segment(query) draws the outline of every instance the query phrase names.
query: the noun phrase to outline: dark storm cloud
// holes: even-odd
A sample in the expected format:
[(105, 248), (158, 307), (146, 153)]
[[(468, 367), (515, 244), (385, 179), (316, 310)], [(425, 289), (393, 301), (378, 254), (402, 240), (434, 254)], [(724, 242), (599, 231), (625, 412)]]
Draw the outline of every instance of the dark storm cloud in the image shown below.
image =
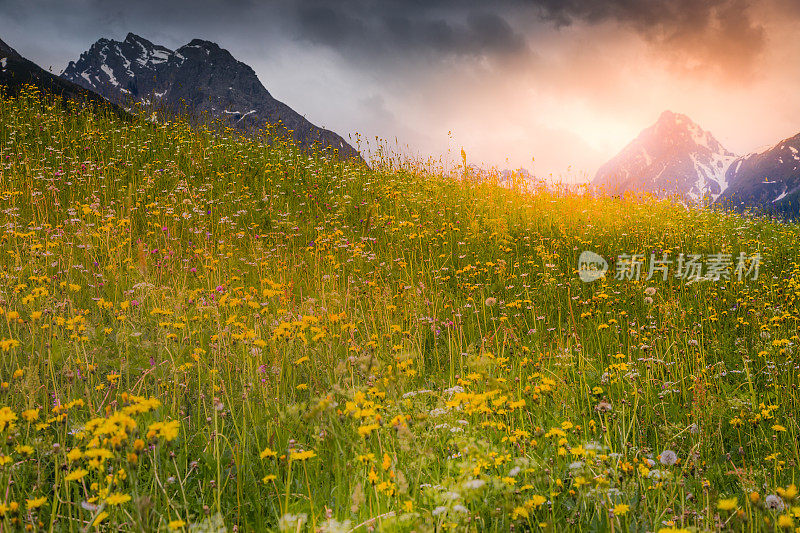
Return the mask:
[[(163, 44), (180, 45), (180, 40), (196, 36), (235, 41), (255, 40), (276, 45), (287, 38), (329, 48), (355, 64), (387, 68), (399, 62), (438, 61), (453, 58), (501, 59), (534, 55), (537, 38), (544, 32), (577, 24), (588, 25), (615, 24), (642, 37), (660, 55), (689, 70), (711, 69), (733, 73), (751, 68), (765, 48), (766, 37), (757, 15), (764, 4), (792, 3), (796, 0), (377, 0), (237, 0), (231, 1), (209, 0), (80, 0), (69, 2), (50, 0), (0, 0), (0, 31), (15, 23), (26, 28), (24, 33), (45, 40), (56, 37), (84, 38), (87, 44), (113, 30), (118, 37), (136, 30), (164, 37)], [(798, 10), (786, 10), (787, 16), (799, 17)]]
[(385, 57), (423, 53), (436, 56), (455, 55), (507, 56), (527, 51), (526, 40), (547, 25), (560, 28), (578, 23), (589, 25), (613, 23), (637, 33), (660, 53), (680, 66), (693, 70), (707, 68), (733, 72), (750, 68), (764, 50), (766, 39), (765, 31), (755, 16), (757, 0), (500, 0), (492, 2), (469, 0), (458, 2), (450, 0), (431, 0), (426, 2), (391, 0), (386, 1), (344, 0), (337, 2), (303, 1), (287, 13), (293, 20), (298, 37), (354, 56)]
[(292, 13), (299, 38), (360, 56), (372, 56), (421, 53), (437, 55), (484, 55), (511, 54), (523, 51), (525, 47), (525, 38), (516, 32), (501, 14), (481, 10), (463, 5), (456, 9), (448, 10), (435, 3), (420, 4), (418, 9), (400, 9), (401, 3), (389, 3), (370, 5), (360, 3), (339, 2), (335, 3), (303, 3)]
[(528, 4), (536, 6), (542, 10), (543, 16), (561, 25), (565, 25), (577, 20), (599, 23), (609, 19), (631, 24), (639, 29), (647, 32), (653, 29), (683, 26), (701, 29), (709, 24), (716, 11), (734, 7), (741, 9), (747, 7), (748, 3), (740, 0), (606, 0), (602, 1), (584, 0), (528, 0)]
[(540, 10), (543, 17), (559, 26), (569, 25), (576, 21), (592, 24), (613, 21), (629, 27), (677, 61), (692, 69), (712, 67), (730, 71), (740, 68), (749, 68), (763, 51), (766, 43), (766, 31), (754, 17), (756, 2), (741, 0), (610, 0), (603, 1), (583, 0), (529, 0)]

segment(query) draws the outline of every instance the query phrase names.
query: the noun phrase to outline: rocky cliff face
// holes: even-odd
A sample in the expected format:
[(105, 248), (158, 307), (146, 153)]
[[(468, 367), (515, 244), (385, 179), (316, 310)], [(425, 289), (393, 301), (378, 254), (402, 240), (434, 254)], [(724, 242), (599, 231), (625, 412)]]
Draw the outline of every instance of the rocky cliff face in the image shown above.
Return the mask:
[(101, 96), (83, 87), (58, 77), (45, 70), (23, 57), (7, 44), (0, 39), (0, 85), (12, 94), (18, 92), (24, 85), (31, 85), (36, 87), (41, 91), (55, 94), (67, 99), (110, 107), (121, 116), (130, 117), (127, 113)]
[(781, 141), (775, 145), (759, 152), (746, 155), (735, 160), (729, 167), (726, 177), (730, 187), (717, 199), (717, 205), (741, 211), (746, 209), (779, 215), (790, 218), (797, 218), (800, 213), (800, 134)]
[(222, 122), (245, 133), (254, 133), (265, 128), (266, 124), (279, 124), (293, 138), (304, 146), (314, 145), (336, 151), (340, 157), (361, 159), (358, 152), (336, 133), (316, 126), (288, 106), (274, 98), (261, 83), (252, 68), (236, 59), (226, 50), (212, 42), (196, 39), (174, 51), (129, 32), (124, 41), (100, 39), (76, 61), (71, 61), (60, 77), (100, 94), (112, 101), (129, 105), (134, 102), (175, 112), (188, 112), (196, 116), (205, 116)]

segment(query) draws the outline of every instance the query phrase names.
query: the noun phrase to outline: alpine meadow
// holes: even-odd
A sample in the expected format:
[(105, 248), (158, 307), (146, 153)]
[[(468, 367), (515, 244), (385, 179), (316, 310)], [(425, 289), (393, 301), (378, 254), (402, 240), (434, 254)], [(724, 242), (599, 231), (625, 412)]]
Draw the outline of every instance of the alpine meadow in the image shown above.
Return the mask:
[[(269, 143), (214, 124), (200, 126), (179, 118), (152, 123), (144, 113), (122, 118), (108, 109), (61, 100), (31, 87), (0, 97), (0, 330), (0, 514), (2, 531), (431, 531), (794, 531), (800, 524), (798, 491), (800, 242), (799, 225), (683, 204), (646, 195), (599, 196), (478, 178), (465, 166), (453, 174), (382, 152), (369, 166), (274, 138)], [(592, 284), (580, 281), (577, 266), (583, 249), (611, 258), (621, 253), (762, 255), (758, 276), (723, 275), (716, 281), (689, 281), (666, 275), (617, 280), (613, 270)]]

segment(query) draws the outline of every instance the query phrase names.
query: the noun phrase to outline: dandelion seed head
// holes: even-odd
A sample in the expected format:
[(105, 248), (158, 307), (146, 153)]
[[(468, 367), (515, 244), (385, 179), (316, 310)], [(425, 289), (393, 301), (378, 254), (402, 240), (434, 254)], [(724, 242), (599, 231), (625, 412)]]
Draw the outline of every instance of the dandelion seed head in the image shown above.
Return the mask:
[(676, 464), (678, 458), (676, 453), (673, 451), (668, 449), (663, 451), (659, 456), (659, 461), (662, 465), (669, 466)]

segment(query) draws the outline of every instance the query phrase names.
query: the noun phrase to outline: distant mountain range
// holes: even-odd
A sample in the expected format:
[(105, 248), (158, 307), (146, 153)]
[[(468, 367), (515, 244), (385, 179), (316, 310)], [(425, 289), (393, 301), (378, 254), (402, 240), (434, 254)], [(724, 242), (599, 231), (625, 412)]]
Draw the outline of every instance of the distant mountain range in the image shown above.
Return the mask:
[(245, 133), (253, 133), (265, 127), (265, 123), (282, 124), (294, 139), (306, 146), (316, 145), (337, 150), (340, 157), (361, 159), (358, 152), (336, 133), (316, 126), (285, 104), (275, 99), (261, 83), (252, 68), (236, 59), (226, 50), (212, 42), (196, 39), (174, 51), (129, 32), (124, 41), (100, 39), (75, 61), (71, 61), (61, 75), (62, 78), (99, 94), (113, 102), (127, 106), (135, 102), (172, 112), (188, 111), (196, 116), (206, 115)]
[[(252, 69), (212, 42), (197, 39), (174, 51), (130, 33), (123, 42), (100, 39), (75, 62), (71, 62), (59, 78), (24, 58), (0, 39), (0, 84), (12, 93), (29, 84), (72, 100), (110, 106), (120, 115), (130, 117), (121, 107), (136, 102), (165, 109), (210, 115), (243, 132), (252, 133), (264, 127), (265, 123), (281, 123), (297, 141), (307, 146), (314, 144), (336, 150), (340, 156), (360, 158), (358, 152), (334, 132), (315, 126), (286, 105), (273, 98), (260, 82)], [(618, 195), (628, 191), (645, 192), (742, 211), (748, 210), (795, 219), (800, 218), (800, 133), (759, 152), (739, 157), (723, 147), (713, 136), (684, 115), (665, 111), (652, 126), (647, 128), (618, 154), (599, 169), (592, 183), (601, 192)], [(518, 171), (512, 175), (530, 181), (529, 174)], [(510, 181), (512, 172), (501, 173), (501, 182)]]
[(791, 218), (798, 218), (800, 214), (800, 133), (757, 153), (753, 153), (736, 159), (728, 169), (727, 178), (729, 186), (716, 201), (716, 205), (740, 211), (755, 209)]
[(651, 193), (660, 196), (670, 196), (693, 202), (715, 205), (740, 211), (748, 210), (790, 218), (800, 217), (800, 134), (782, 141), (763, 151), (739, 157), (723, 147), (713, 136), (684, 115), (665, 111), (654, 124), (644, 130), (616, 156), (599, 168), (592, 183), (600, 192), (617, 195), (630, 191)]
[(50, 73), (23, 57), (7, 44), (0, 39), (0, 85), (4, 86), (12, 94), (17, 93), (24, 85), (31, 85), (37, 87), (40, 91), (53, 93), (67, 99), (98, 105), (109, 106), (119, 114), (129, 116), (122, 109), (109, 103), (106, 99), (92, 91), (66, 80), (60, 78)]

